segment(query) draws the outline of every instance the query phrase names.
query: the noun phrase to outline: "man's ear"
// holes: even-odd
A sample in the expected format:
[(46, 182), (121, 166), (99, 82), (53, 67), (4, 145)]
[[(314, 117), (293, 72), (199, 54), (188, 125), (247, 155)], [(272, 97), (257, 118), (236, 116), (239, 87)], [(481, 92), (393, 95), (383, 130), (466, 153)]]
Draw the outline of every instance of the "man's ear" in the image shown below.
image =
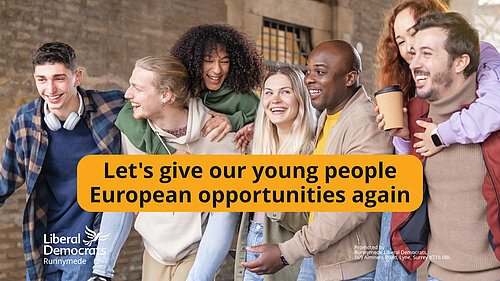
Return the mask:
[(166, 89), (168, 90), (164, 90), (162, 94), (162, 98), (161, 101), (162, 105), (164, 105), (172, 103), (175, 99), (174, 95), (173, 94), (170, 90)]
[(346, 77), (346, 86), (350, 87), (352, 86), (356, 83), (358, 76), (358, 72), (353, 70), (349, 72)]
[(462, 55), (456, 58), (453, 63), (453, 67), (456, 73), (460, 73), (464, 71), (467, 66), (468, 66), (470, 62), (470, 58), (468, 54), (462, 54)]
[(83, 77), (83, 71), (81, 69), (77, 69), (79, 70), (76, 70), (75, 75), (75, 84), (74, 86), (76, 87), (80, 85), (82, 81)]

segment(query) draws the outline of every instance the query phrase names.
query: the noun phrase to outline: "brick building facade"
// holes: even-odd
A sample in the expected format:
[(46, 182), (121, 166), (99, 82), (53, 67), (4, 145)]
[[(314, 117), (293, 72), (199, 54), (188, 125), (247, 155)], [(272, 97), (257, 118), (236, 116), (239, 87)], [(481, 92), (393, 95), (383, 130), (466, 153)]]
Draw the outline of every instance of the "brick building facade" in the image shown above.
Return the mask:
[[(49, 0), (45, 1), (23, 0), (0, 0), (0, 78), (0, 153), (3, 150), (10, 119), (20, 107), (38, 96), (32, 76), (31, 55), (42, 43), (56, 40), (68, 43), (76, 50), (79, 63), (84, 69), (83, 88), (104, 90), (113, 89), (125, 90), (128, 86), (128, 79), (136, 59), (148, 55), (165, 55), (177, 38), (191, 26), (202, 23), (228, 23), (242, 27), (253, 40), (258, 40), (263, 18), (269, 18), (310, 28), (312, 45), (331, 38), (344, 39), (363, 50), (361, 54), (364, 66), (361, 81), (370, 93), (376, 90), (374, 61), (376, 44), (385, 14), (396, 0), (334, 0), (330, 1), (296, 0), (207, 0), (203, 1), (189, 0), (145, 0), (141, 1), (125, 0)], [(25, 188), (19, 188), (0, 209), (0, 281), (25, 280), (25, 268), (21, 236), (22, 219), (25, 197)], [(140, 239), (134, 231), (123, 250), (118, 262), (115, 280), (140, 280), (141, 263), (143, 250)], [(226, 277), (217, 280), (231, 280), (231, 269), (226, 266)], [(230, 264), (233, 260), (227, 260), (225, 264)]]

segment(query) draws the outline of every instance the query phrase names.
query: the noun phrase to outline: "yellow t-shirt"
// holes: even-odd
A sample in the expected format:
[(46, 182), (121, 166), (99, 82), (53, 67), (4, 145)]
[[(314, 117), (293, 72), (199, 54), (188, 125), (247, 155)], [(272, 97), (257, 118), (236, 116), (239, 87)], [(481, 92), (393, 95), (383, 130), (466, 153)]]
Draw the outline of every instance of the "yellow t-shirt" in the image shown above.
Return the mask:
[(342, 111), (342, 110), (332, 115), (327, 115), (325, 123), (322, 129), (316, 145), (315, 149), (313, 153), (315, 155), (320, 155), (324, 154), (325, 149), (328, 138), (328, 136), (332, 128), (334, 127), (338, 120), (339, 116)]
[[(342, 110), (332, 115), (327, 115), (325, 123), (322, 129), (316, 145), (315, 149), (313, 153), (315, 155), (320, 155), (324, 154), (328, 137), (329, 134), (332, 128), (334, 127), (338, 120), (339, 116), (342, 111)], [(309, 223), (310, 225), (313, 220), (313, 212), (311, 212), (309, 218)]]

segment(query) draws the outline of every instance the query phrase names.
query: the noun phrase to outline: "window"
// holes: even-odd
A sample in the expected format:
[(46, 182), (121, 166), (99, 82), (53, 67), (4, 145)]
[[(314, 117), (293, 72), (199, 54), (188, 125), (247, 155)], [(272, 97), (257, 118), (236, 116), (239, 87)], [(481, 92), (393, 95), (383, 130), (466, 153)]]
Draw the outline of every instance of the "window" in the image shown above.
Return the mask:
[(478, 2), (479, 6), (474, 18), (475, 27), (477, 28), (480, 34), (480, 39), (490, 43), (499, 49), (500, 45), (500, 1), (496, 0), (479, 0)]
[(257, 45), (261, 49), (266, 65), (273, 65), (280, 61), (281, 62), (292, 64), (303, 70), (309, 54), (312, 50), (311, 35), (311, 29), (266, 18), (264, 18), (260, 36)]

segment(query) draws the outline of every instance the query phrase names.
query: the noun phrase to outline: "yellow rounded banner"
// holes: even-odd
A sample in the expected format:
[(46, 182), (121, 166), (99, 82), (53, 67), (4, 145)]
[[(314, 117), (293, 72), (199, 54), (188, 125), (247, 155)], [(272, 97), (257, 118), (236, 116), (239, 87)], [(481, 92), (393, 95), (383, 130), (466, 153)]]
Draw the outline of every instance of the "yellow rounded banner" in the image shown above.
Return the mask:
[(292, 212), (302, 211), (339, 212), (392, 212), (413, 211), (421, 205), (423, 194), (423, 176), (422, 165), (416, 157), (407, 155), (90, 155), (81, 159), (78, 165), (77, 176), (78, 201), (81, 207), (88, 211), (141, 211), (187, 211), (191, 212), (206, 211), (256, 212), (269, 211)]

